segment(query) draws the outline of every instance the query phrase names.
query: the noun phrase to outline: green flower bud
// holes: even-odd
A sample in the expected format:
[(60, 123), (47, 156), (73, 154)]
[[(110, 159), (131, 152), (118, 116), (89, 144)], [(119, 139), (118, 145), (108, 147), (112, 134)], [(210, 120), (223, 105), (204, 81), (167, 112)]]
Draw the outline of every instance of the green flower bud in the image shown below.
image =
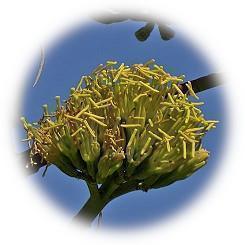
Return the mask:
[(170, 184), (176, 181), (184, 179), (190, 176), (196, 171), (205, 165), (209, 155), (209, 154), (210, 153), (203, 149), (197, 151), (196, 150), (195, 157), (189, 159), (184, 161), (182, 159), (178, 161), (177, 165), (179, 166), (173, 171), (160, 177), (152, 186), (152, 188), (160, 188)]
[(116, 152), (116, 153), (111, 150), (108, 150), (106, 154), (103, 156), (101, 158), (98, 163), (98, 170), (97, 174), (96, 179), (98, 182), (99, 183), (103, 183), (107, 177), (111, 175), (117, 170), (120, 168), (123, 162), (123, 160), (125, 157), (123, 152)]

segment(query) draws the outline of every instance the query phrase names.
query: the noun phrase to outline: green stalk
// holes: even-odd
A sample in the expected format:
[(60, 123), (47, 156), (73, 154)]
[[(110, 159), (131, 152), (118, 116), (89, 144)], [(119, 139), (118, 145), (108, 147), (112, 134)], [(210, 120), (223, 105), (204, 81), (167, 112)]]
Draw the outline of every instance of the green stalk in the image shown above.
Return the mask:
[(75, 221), (81, 222), (83, 221), (90, 225), (103, 209), (112, 199), (112, 195), (114, 192), (119, 186), (112, 177), (109, 183), (106, 183), (103, 185), (98, 189), (97, 184), (93, 183), (87, 183), (90, 193), (90, 197), (74, 218)]
[(92, 196), (90, 196), (90, 197), (83, 207), (82, 208), (74, 218), (75, 221), (81, 222), (83, 221), (87, 223), (87, 224), (91, 224), (93, 221), (99, 214), (106, 205), (110, 200), (99, 198), (98, 197), (96, 198)]

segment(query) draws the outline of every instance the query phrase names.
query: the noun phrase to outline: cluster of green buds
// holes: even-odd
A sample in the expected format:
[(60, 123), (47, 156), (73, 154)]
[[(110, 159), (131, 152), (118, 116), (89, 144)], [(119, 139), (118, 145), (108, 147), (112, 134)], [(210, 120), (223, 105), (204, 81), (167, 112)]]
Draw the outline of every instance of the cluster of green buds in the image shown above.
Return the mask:
[(29, 123), (25, 118), (21, 118), (25, 128), (30, 146), (30, 160), (37, 153), (49, 164), (54, 164), (62, 171), (69, 176), (90, 181), (101, 185), (112, 176), (116, 176), (119, 182), (124, 183), (130, 180), (137, 180), (141, 189), (158, 188), (189, 176), (205, 164), (210, 153), (202, 148), (201, 141), (208, 130), (215, 128), (218, 121), (206, 120), (199, 107), (204, 103), (196, 101), (198, 97), (193, 90), (190, 82), (185, 84), (188, 89), (187, 93), (182, 93), (181, 86), (184, 80), (184, 76), (173, 76), (165, 71), (162, 66), (157, 65), (153, 59), (143, 64), (134, 64), (130, 66), (112, 61), (107, 61), (105, 65), (100, 65), (89, 75), (82, 77), (76, 87), (71, 88), (69, 98), (62, 104), (60, 100), (60, 96), (56, 96), (56, 111), (50, 112), (47, 105), (43, 105), (44, 112), (41, 120), (37, 123)]

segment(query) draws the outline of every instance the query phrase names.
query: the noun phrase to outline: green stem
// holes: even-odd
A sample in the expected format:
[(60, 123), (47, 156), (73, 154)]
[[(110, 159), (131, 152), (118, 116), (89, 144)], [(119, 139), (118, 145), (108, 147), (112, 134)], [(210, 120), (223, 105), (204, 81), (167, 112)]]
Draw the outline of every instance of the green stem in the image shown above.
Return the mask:
[(90, 193), (91, 196), (74, 218), (75, 221), (80, 221), (78, 222), (84, 221), (89, 224), (93, 223), (92, 222), (107, 204), (112, 200), (111, 197), (114, 192), (119, 186), (114, 180), (114, 178), (112, 178), (110, 182), (111, 183), (106, 183), (106, 185), (102, 185), (98, 190), (97, 184), (93, 183), (87, 183)]
[(89, 224), (93, 223), (92, 222), (102, 210), (110, 200), (99, 198), (94, 198), (92, 195), (74, 218), (75, 221), (79, 221), (79, 222), (83, 221)]
[(98, 197), (99, 196), (99, 192), (97, 184), (95, 183), (86, 182), (91, 196), (96, 197)]

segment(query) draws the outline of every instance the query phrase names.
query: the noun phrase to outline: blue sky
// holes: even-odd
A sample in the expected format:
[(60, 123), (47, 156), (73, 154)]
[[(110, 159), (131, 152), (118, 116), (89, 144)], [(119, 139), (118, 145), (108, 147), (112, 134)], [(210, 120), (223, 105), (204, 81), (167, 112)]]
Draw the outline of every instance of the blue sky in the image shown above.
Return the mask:
[[(162, 41), (156, 27), (146, 42), (138, 42), (133, 33), (145, 23), (130, 21), (108, 25), (104, 25), (91, 20), (89, 24), (75, 28), (47, 48), (44, 70), (36, 87), (32, 87), (39, 61), (31, 67), (26, 79), (27, 80), (21, 113), (30, 121), (37, 121), (42, 113), (42, 105), (48, 103), (50, 108), (54, 108), (55, 104), (54, 96), (59, 95), (65, 100), (71, 87), (76, 85), (81, 75), (88, 74), (99, 64), (109, 60), (115, 60), (129, 65), (135, 63), (142, 63), (152, 58), (159, 64), (163, 65), (167, 71), (173, 74), (185, 74), (188, 81), (217, 71), (209, 65), (202, 54), (186, 39), (178, 31), (171, 41)], [(224, 138), (225, 119), (224, 110), (224, 103), (222, 95), (222, 86), (199, 93), (200, 100), (206, 102), (202, 109), (207, 119), (221, 120), (216, 129), (207, 134), (203, 142), (204, 147), (212, 153), (207, 165), (189, 178), (164, 188), (150, 191), (146, 193), (138, 191), (127, 194), (112, 201), (103, 211), (103, 224), (111, 226), (126, 227), (133, 225), (137, 226), (146, 224), (150, 221), (164, 220), (179, 211), (195, 197), (199, 195), (207, 182), (211, 180), (217, 166), (221, 164), (219, 157), (222, 152), (222, 145)], [(76, 214), (88, 197), (88, 190), (83, 182), (66, 176), (52, 165), (44, 178), (41, 177), (43, 169), (33, 176), (29, 177), (30, 181), (35, 181), (52, 200), (63, 208), (70, 217)], [(20, 136), (24, 135), (22, 130)]]

